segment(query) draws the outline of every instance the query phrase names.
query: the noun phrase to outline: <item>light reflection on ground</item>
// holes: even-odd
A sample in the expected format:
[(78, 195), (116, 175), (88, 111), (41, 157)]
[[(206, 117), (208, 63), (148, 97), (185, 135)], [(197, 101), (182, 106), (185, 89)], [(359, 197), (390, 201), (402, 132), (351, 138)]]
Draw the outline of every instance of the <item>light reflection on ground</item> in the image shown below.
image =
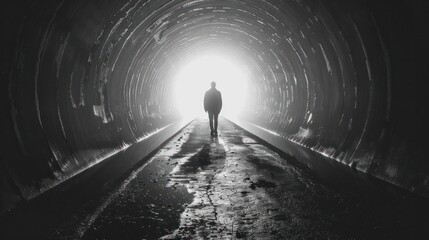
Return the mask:
[[(198, 119), (183, 130), (154, 155), (147, 164), (136, 170), (123, 189), (119, 189), (109, 200), (102, 211), (86, 213), (94, 220), (80, 224), (84, 226), (83, 239), (273, 239), (336, 239), (391, 238), (402, 225), (398, 221), (400, 213), (396, 213), (378, 204), (373, 205), (358, 198), (335, 191), (326, 185), (309, 170), (290, 156), (280, 155), (260, 143), (243, 130), (223, 119), (220, 120), (219, 137), (214, 138), (209, 135), (207, 119)], [(55, 239), (64, 238), (65, 234), (57, 234)]]

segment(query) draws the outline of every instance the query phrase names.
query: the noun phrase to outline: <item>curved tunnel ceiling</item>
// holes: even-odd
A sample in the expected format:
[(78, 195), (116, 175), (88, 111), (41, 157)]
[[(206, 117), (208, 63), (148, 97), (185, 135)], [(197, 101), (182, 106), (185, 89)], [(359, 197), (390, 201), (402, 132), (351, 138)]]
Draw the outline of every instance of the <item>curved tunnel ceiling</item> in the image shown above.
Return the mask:
[[(413, 123), (426, 132), (419, 108), (408, 108), (421, 103), (423, 85), (416, 81), (411, 88), (403, 89), (400, 78), (408, 71), (419, 67), (413, 62), (403, 63), (402, 59), (413, 58), (415, 53), (397, 50), (397, 46), (416, 40), (409, 35), (420, 30), (400, 4), (391, 6), (386, 10), (382, 4), (368, 1), (305, 1), (251, 0), (129, 1), (120, 0), (101, 3), (97, 1), (69, 1), (33, 4), (26, 4), (27, 12), (16, 7), (12, 27), (16, 34), (9, 37), (15, 41), (15, 48), (8, 51), (12, 60), (6, 75), (9, 81), (5, 111), (11, 117), (5, 122), (6, 136), (13, 140), (8, 143), (2, 171), (9, 177), (3, 184), (8, 199), (29, 198), (91, 165), (101, 153), (120, 150), (180, 119), (172, 93), (173, 77), (184, 63), (204, 54), (225, 54), (244, 64), (249, 76), (249, 98), (239, 118), (283, 138), (320, 153), (352, 167), (404, 187), (416, 189), (425, 195), (428, 190), (428, 164), (422, 161), (423, 145), (414, 145), (415, 135), (404, 130)], [(407, 20), (402, 26), (403, 35), (393, 36), (395, 24), (404, 20), (394, 18), (397, 11), (404, 11), (403, 16)], [(394, 69), (401, 63), (404, 70)]]

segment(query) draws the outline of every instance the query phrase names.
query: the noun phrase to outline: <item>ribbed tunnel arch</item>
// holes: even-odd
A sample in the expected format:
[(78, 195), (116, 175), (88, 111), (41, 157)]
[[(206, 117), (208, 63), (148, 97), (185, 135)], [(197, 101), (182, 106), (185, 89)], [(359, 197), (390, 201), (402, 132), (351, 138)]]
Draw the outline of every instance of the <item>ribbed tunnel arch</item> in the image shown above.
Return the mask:
[[(2, 162), (2, 204), (4, 211), (20, 200), (31, 198), (135, 143), (154, 137), (160, 132), (166, 130), (173, 132), (185, 124), (177, 108), (177, 101), (174, 97), (174, 77), (184, 65), (201, 56), (212, 54), (224, 55), (243, 66), (248, 77), (248, 97), (239, 114), (230, 119), (258, 135), (258, 131), (265, 132), (260, 136), (281, 149), (281, 141), (289, 141), (369, 174), (425, 195), (428, 190), (428, 165), (424, 160), (424, 136), (428, 129), (422, 117), (427, 110), (423, 88), (428, 85), (419, 80), (427, 77), (419, 51), (427, 51), (423, 46), (423, 22), (411, 16), (420, 9), (417, 5), (398, 3), (386, 5), (369, 1), (286, 1), (274, 0), (258, 1), (242, 0), (220, 1), (173, 1), (120, 0), (104, 2), (94, 1), (52, 1), (43, 3), (19, 2), (12, 4), (4, 16), (10, 21), (4, 28), (10, 32), (2, 45), (5, 49), (3, 69), (2, 105), (5, 146)], [(412, 126), (416, 126), (423, 135), (408, 129)], [(311, 168), (318, 164), (307, 163)]]

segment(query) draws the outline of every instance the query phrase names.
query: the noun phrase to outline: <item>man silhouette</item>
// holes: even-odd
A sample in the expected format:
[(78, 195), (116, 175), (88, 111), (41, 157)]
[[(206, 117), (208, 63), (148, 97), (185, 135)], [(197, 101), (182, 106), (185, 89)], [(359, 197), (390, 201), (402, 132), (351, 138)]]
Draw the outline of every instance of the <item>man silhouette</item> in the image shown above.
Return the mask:
[(221, 93), (216, 88), (216, 84), (213, 80), (213, 82), (211, 82), (211, 89), (210, 89), (205, 93), (204, 100), (204, 108), (205, 112), (208, 112), (209, 122), (211, 132), (209, 133), (213, 136), (217, 136), (218, 118), (218, 116), (222, 108), (222, 100)]

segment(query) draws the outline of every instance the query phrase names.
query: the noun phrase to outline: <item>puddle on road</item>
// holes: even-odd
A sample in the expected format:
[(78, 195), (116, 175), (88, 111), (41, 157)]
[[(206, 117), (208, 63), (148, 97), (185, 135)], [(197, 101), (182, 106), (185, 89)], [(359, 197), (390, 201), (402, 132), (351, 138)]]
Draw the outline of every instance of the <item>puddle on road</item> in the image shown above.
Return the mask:
[[(265, 190), (277, 188), (277, 184), (267, 179), (271, 178), (265, 175), (258, 170), (256, 165), (246, 159), (247, 154), (254, 153), (254, 150), (243, 145), (236, 145), (228, 142), (228, 135), (217, 142), (207, 143), (195, 153), (181, 159), (170, 175), (171, 180), (169, 186), (185, 185), (190, 193), (194, 193), (194, 198), (181, 215), (180, 226), (174, 233), (164, 236), (163, 239), (230, 239), (239, 237), (246, 238), (256, 238), (271, 237), (278, 234), (278, 229), (284, 224), (276, 224), (271, 213), (278, 208), (278, 203)], [(256, 143), (249, 138), (248, 142)], [(267, 233), (267, 229), (274, 229)]]

